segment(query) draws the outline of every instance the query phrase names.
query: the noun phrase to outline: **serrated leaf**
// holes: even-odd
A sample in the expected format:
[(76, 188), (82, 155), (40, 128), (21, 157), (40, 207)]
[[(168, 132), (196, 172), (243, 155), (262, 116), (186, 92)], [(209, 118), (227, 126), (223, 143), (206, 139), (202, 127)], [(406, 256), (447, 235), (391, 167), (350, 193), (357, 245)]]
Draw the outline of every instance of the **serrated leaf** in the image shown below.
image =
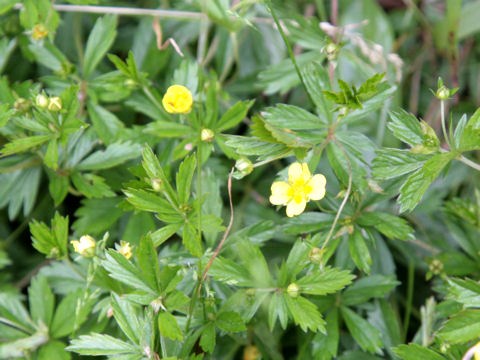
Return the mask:
[(214, 351), (216, 342), (216, 332), (215, 323), (211, 322), (206, 325), (203, 329), (199, 344), (202, 348), (205, 351), (211, 353)]
[(159, 267), (158, 256), (152, 241), (151, 237), (147, 234), (141, 238), (139, 246), (136, 252), (139, 267), (142, 273), (142, 280), (147, 283), (148, 283), (151, 288), (159, 292), (160, 290), (160, 276)]
[(281, 326), (284, 330), (287, 326), (288, 322), (288, 311), (285, 299), (283, 294), (278, 293), (274, 292), (270, 301), (268, 313), (268, 319), (269, 327), (271, 331), (274, 329), (277, 319), (278, 318)]
[(92, 355), (96, 356), (101, 355), (111, 355), (134, 354), (141, 354), (142, 352), (140, 348), (108, 335), (93, 333), (90, 335), (82, 335), (78, 338), (72, 340), (70, 345), (66, 349), (70, 351), (75, 352), (81, 355)]
[(38, 135), (36, 136), (27, 137), (13, 140), (5, 145), (1, 151), (2, 155), (5, 156), (17, 153), (25, 152), (26, 151), (37, 146), (39, 146), (45, 143), (51, 139), (51, 135)]
[(141, 152), (141, 145), (129, 142), (123, 143), (115, 143), (110, 145), (104, 150), (100, 150), (90, 155), (79, 163), (76, 167), (77, 170), (102, 170), (113, 167), (123, 163), (128, 160), (138, 157)]
[(177, 174), (176, 179), (177, 190), (179, 201), (182, 205), (188, 203), (191, 191), (191, 185), (196, 166), (196, 158), (192, 155), (186, 157), (180, 165), (179, 170)]
[(348, 243), (351, 257), (357, 267), (361, 270), (366, 273), (370, 273), (372, 263), (372, 259), (368, 248), (361, 232), (359, 229), (355, 229), (352, 235), (348, 236)]
[(370, 299), (383, 297), (399, 284), (401, 283), (395, 280), (393, 276), (376, 275), (372, 275), (360, 279), (342, 293), (342, 304), (349, 306), (361, 304), (366, 302)]
[(326, 126), (326, 120), (322, 121), (320, 118), (301, 108), (293, 105), (283, 104), (279, 104), (276, 106), (265, 109), (262, 116), (267, 122), (281, 129), (296, 130), (312, 130), (322, 128)]
[(216, 130), (221, 131), (231, 128), (235, 126), (243, 120), (246, 116), (248, 111), (253, 104), (255, 100), (247, 100), (241, 101), (236, 103), (230, 108), (226, 111), (218, 121), (216, 125)]
[(401, 111), (391, 112), (390, 115), (392, 121), (388, 123), (388, 127), (393, 133), (395, 137), (408, 144), (412, 146), (419, 145), (424, 141), (424, 137), (420, 123), (414, 115), (403, 110), (399, 110)]
[(390, 149), (382, 149), (376, 151), (376, 155), (377, 155), (373, 161), (373, 175), (376, 179), (385, 180), (404, 175), (421, 168), (424, 164), (431, 156), (429, 155), (412, 153), (408, 150)]
[(215, 322), (216, 326), (222, 330), (226, 332), (240, 332), (246, 330), (245, 324), (241, 316), (237, 312), (231, 311), (225, 311), (217, 314)]
[(364, 351), (367, 351), (373, 354), (383, 354), (382, 350), (383, 344), (380, 335), (379, 331), (375, 328), (369, 323), (350, 309), (342, 306), (340, 309), (348, 329), (351, 335)]
[(161, 312), (158, 316), (158, 322), (160, 333), (161, 335), (170, 339), (175, 340), (183, 341), (183, 334), (174, 316), (167, 312)]
[(88, 198), (96, 198), (111, 197), (115, 195), (115, 194), (105, 182), (105, 179), (99, 176), (92, 174), (87, 173), (83, 174), (78, 172), (74, 172), (71, 177), (71, 179), (76, 189)]
[(150, 123), (145, 127), (144, 132), (157, 136), (170, 138), (171, 137), (180, 137), (182, 138), (194, 135), (195, 134), (194, 129), (188, 126), (179, 123), (166, 121), (157, 120)]
[(42, 276), (36, 276), (32, 281), (28, 290), (30, 311), (33, 321), (37, 324), (43, 323), (49, 328), (53, 315), (55, 303), (55, 299), (51, 289), (48, 284), (46, 277)]
[(462, 344), (480, 337), (480, 310), (465, 310), (451, 317), (439, 330), (438, 335), (443, 340), (453, 344)]
[(347, 270), (341, 270), (337, 268), (333, 268), (327, 267), (320, 271), (317, 271), (312, 273), (295, 281), (296, 284), (299, 285), (302, 293), (316, 295), (324, 295), (337, 292), (350, 284), (355, 277)]
[(113, 310), (113, 315), (117, 323), (122, 330), (125, 335), (135, 344), (139, 344), (140, 340), (139, 336), (140, 336), (142, 329), (139, 322), (137, 314), (134, 307), (126, 300), (122, 299), (116, 294), (112, 293), (111, 296), (110, 304)]
[(83, 75), (85, 79), (89, 78), (92, 73), (100, 61), (104, 56), (114, 41), (116, 35), (117, 17), (112, 15), (107, 15), (97, 19), (96, 23), (89, 36), (85, 51), (85, 57), (83, 69)]
[(326, 331), (325, 324), (326, 324), (316, 306), (305, 298), (300, 296), (293, 298), (288, 295), (284, 292), (283, 297), (286, 304), (290, 314), (293, 318), (295, 324), (300, 326), (301, 329), (305, 332), (310, 330), (315, 332), (319, 331), (323, 333)]
[(202, 247), (201, 240), (199, 235), (193, 226), (189, 223), (185, 223), (183, 229), (182, 238), (182, 242), (187, 250), (193, 255), (198, 257), (202, 256), (203, 252)]
[(119, 138), (120, 132), (124, 127), (123, 123), (112, 113), (101, 106), (97, 105), (92, 102), (88, 102), (87, 106), (89, 115), (92, 122), (94, 128), (99, 138), (107, 145), (114, 143)]
[(430, 349), (421, 346), (417, 344), (410, 344), (406, 345), (401, 345), (393, 349), (394, 353), (398, 356), (403, 360), (420, 360), (418, 359), (427, 360), (446, 360), (443, 356)]
[(413, 229), (410, 227), (405, 219), (398, 217), (394, 215), (382, 212), (363, 212), (358, 219), (357, 223), (362, 226), (372, 226), (376, 228), (380, 233), (384, 234), (387, 238), (393, 239), (408, 240), (413, 234)]

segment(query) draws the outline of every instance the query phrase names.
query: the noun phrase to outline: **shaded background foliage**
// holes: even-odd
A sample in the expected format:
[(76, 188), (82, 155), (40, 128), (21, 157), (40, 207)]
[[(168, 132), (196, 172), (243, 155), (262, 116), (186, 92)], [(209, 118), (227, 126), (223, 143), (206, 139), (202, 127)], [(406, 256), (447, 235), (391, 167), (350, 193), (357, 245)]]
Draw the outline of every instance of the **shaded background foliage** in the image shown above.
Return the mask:
[[(209, 21), (198, 18), (173, 19), (160, 17), (156, 26), (152, 17), (94, 15), (77, 12), (58, 12), (58, 28), (54, 15), (44, 19), (30, 19), (13, 9), (0, 15), (0, 103), (4, 114), (12, 107), (22, 110), (18, 97), (29, 99), (43, 87), (51, 95), (59, 95), (72, 83), (79, 86), (61, 98), (80, 111), (81, 119), (91, 125), (83, 139), (84, 153), (75, 155), (69, 184), (55, 185), (60, 194), (49, 188), (56, 179), (53, 163), (43, 158), (44, 165), (33, 156), (5, 157), (0, 160), (0, 267), (0, 289), (6, 293), (26, 293), (32, 276), (40, 267), (47, 278), (60, 271), (32, 247), (29, 223), (34, 219), (49, 224), (56, 211), (70, 219), (72, 240), (88, 232), (99, 240), (107, 230), (110, 234), (109, 246), (123, 238), (138, 247), (142, 236), (166, 223), (126, 202), (122, 190), (145, 177), (138, 162), (145, 142), (154, 147), (163, 167), (185, 156), (180, 148), (196, 137), (180, 144), (176, 138), (162, 139), (153, 121), (167, 121), (169, 117), (154, 106), (170, 83), (182, 83), (192, 89), (213, 83), (220, 115), (238, 101), (254, 99), (246, 120), (221, 132), (247, 136), (256, 112), (273, 121), (279, 114), (267, 107), (281, 103), (292, 104), (315, 114), (315, 105), (310, 101), (288, 56), (287, 49), (265, 6), (259, 2), (197, 1), (98, 1), (99, 5), (170, 9), (208, 13)], [(328, 75), (359, 86), (376, 73), (385, 72), (391, 91), (373, 111), (350, 121), (344, 135), (349, 151), (370, 165), (378, 147), (404, 148), (394, 131), (388, 131), (389, 112), (402, 108), (422, 119), (441, 135), (440, 101), (429, 91), (436, 88), (440, 76), (450, 88), (460, 89), (445, 105), (455, 129), (464, 113), (470, 118), (480, 104), (480, 62), (477, 48), (480, 10), (479, 1), (410, 1), (339, 0), (337, 14), (330, 1), (274, 1), (301, 69), (328, 82)], [(341, 359), (374, 359), (384, 346), (384, 358), (394, 357), (391, 347), (413, 341), (425, 346), (430, 345), (450, 359), (459, 359), (480, 333), (433, 335), (448, 316), (465, 307), (478, 307), (478, 300), (464, 300), (478, 297), (478, 286), (452, 277), (469, 276), (475, 280), (479, 271), (479, 217), (478, 174), (459, 162), (452, 162), (444, 176), (433, 182), (419, 206), (401, 216), (406, 222), (391, 217), (380, 219), (388, 226), (371, 234), (371, 261), (351, 259), (348, 242), (345, 236), (330, 264), (345, 269), (360, 268), (386, 282), (374, 302), (362, 297), (327, 315), (327, 324), (341, 319), (340, 348)], [(232, 184), (235, 215), (232, 235), (263, 220), (264, 229), (254, 229), (248, 234), (254, 245), (260, 245), (271, 269), (279, 267), (290, 252), (298, 234), (326, 232), (340, 203), (334, 196), (347, 187), (345, 163), (335, 166), (334, 159), (342, 155), (332, 147), (319, 161), (318, 172), (326, 173), (329, 183), (325, 218), (309, 214), (286, 223), (284, 212), (267, 205), (273, 174), (285, 168), (288, 162), (281, 159), (256, 168), (252, 174)], [(328, 341), (312, 332), (305, 334), (292, 325), (284, 331), (277, 327), (270, 337), (266, 320), (252, 326), (247, 338), (227, 339), (218, 349), (217, 358), (226, 357), (229, 341), (243, 345), (255, 342), (266, 358), (319, 358)], [(224, 145), (228, 137), (218, 136), (204, 174), (205, 193), (214, 194), (204, 206), (206, 212), (228, 220), (227, 174), (243, 146)], [(400, 207), (395, 198), (402, 181), (380, 183), (388, 196), (362, 195), (367, 187), (355, 174), (353, 198), (367, 202), (362, 209), (397, 215)], [(191, 275), (190, 255), (180, 246), (180, 236), (176, 236), (160, 249), (160, 257), (178, 260)], [(38, 21), (53, 27), (45, 43), (31, 41), (31, 30)], [(131, 53), (141, 74), (115, 71), (119, 64), (107, 52), (125, 61)], [(355, 323), (374, 327), (370, 341), (361, 342), (354, 334)], [(76, 287), (58, 279), (49, 280), (56, 294), (65, 294)], [(203, 233), (208, 247), (214, 247), (222, 229), (217, 223), (213, 233)], [(171, 45), (159, 50), (157, 41), (163, 42), (172, 37), (186, 57), (181, 57)], [(358, 25), (339, 35), (335, 29), (319, 22)], [(90, 318), (84, 328), (100, 332), (109, 325), (104, 317), (100, 326)], [(106, 148), (110, 155), (84, 163), (86, 155)], [(331, 307), (332, 298), (313, 298), (322, 313)], [(324, 51), (333, 38), (342, 42), (337, 54)], [(0, 141), (3, 146), (12, 140), (12, 128), (4, 127)], [(88, 42), (95, 25), (101, 34), (89, 51)], [(223, 284), (214, 289), (226, 298), (234, 293)], [(432, 356), (417, 350), (417, 358)], [(152, 29), (161, 27), (162, 39)], [(82, 125), (72, 121), (72, 127), (79, 130)], [(476, 151), (469, 158), (480, 160)], [(51, 41), (59, 52), (45, 44)], [(70, 333), (59, 331), (59, 339)], [(27, 8), (36, 2), (23, 1)], [(312, 65), (315, 60), (325, 71)], [(364, 324), (357, 314), (370, 321)], [(168, 171), (175, 174), (176, 163)], [(393, 318), (385, 322), (386, 312)], [(198, 91), (196, 100), (204, 99)], [(370, 226), (365, 219), (362, 228)]]

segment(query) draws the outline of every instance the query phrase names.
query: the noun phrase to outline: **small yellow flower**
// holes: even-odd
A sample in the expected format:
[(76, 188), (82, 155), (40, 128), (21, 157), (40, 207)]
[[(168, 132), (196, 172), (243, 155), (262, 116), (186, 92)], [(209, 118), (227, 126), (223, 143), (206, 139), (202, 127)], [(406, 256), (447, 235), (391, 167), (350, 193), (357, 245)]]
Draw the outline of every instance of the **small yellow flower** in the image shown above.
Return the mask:
[(32, 38), (36, 41), (38, 41), (44, 38), (48, 35), (49, 32), (43, 24), (36, 24), (32, 30)]
[(76, 252), (85, 257), (93, 257), (95, 253), (96, 242), (95, 241), (90, 235), (83, 235), (78, 242), (77, 240), (71, 241), (72, 246), (73, 245), (75, 252)]
[(190, 112), (193, 102), (193, 98), (191, 93), (187, 87), (180, 85), (171, 85), (167, 90), (162, 100), (162, 103), (165, 109), (168, 113), (179, 114), (184, 114)]
[(286, 205), (286, 213), (289, 218), (300, 214), (305, 210), (306, 205), (309, 200), (320, 200), (325, 196), (326, 186), (326, 179), (324, 175), (318, 174), (312, 176), (306, 163), (301, 164), (295, 161), (288, 169), (288, 183), (284, 181), (278, 181), (273, 183), (271, 187), (272, 194), (269, 199), (272, 204), (277, 205)]
[(121, 240), (120, 245), (120, 250), (119, 248), (118, 252), (125, 256), (126, 259), (130, 259), (132, 255), (132, 250), (130, 246), (129, 242), (124, 242), (126, 241)]

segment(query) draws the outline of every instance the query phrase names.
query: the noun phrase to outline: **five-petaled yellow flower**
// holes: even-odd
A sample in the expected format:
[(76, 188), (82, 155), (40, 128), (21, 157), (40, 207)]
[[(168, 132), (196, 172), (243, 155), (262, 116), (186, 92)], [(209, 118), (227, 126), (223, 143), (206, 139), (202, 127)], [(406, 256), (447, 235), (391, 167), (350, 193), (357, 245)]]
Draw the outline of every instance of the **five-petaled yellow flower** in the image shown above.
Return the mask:
[(130, 259), (132, 255), (132, 250), (130, 245), (129, 242), (124, 242), (126, 241), (121, 240), (120, 245), (118, 252), (125, 256), (126, 259)]
[(96, 242), (95, 241), (90, 235), (84, 235), (77, 241), (75, 240), (71, 242), (74, 248), (75, 252), (76, 252), (85, 257), (93, 257), (95, 253)]
[(191, 93), (187, 87), (180, 85), (171, 85), (167, 90), (162, 100), (162, 103), (165, 109), (168, 113), (179, 114), (184, 114), (190, 112), (193, 102), (193, 98)]
[(305, 210), (306, 205), (309, 200), (320, 200), (325, 196), (326, 186), (326, 179), (324, 175), (318, 174), (312, 176), (306, 163), (301, 164), (295, 161), (288, 169), (288, 183), (284, 181), (279, 181), (272, 183), (271, 190), (270, 202), (275, 205), (286, 205), (286, 213), (289, 218), (300, 214)]

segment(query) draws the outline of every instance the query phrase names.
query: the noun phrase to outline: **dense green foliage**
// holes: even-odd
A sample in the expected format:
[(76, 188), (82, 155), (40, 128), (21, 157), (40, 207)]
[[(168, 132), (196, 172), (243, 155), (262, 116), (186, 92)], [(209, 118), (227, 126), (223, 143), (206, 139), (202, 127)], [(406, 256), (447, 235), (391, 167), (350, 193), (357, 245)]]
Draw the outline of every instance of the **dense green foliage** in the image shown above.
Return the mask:
[[(322, 0), (310, 1), (148, 0), (143, 1), (69, 0), (65, 7), (47, 0), (0, 1), (0, 359), (71, 359), (98, 356), (125, 359), (227, 359), (456, 360), (473, 356), (480, 338), (480, 115), (480, 55), (475, 47), (479, 37), (480, 2), (464, 0), (428, 1)], [(320, 200), (310, 200), (310, 182), (284, 185), (298, 192), (288, 197), (308, 202), (302, 214), (288, 218), (283, 207), (270, 204), (272, 182), (287, 180), (290, 164), (306, 163), (312, 174), (324, 174), (327, 194)], [(189, 93), (177, 104), (176, 94), (163, 98), (170, 85), (182, 85), (190, 91), (194, 101), (190, 112)], [(89, 14), (85, 5), (105, 5), (100, 14)], [(138, 9), (158, 9), (166, 11), (141, 13)], [(122, 6), (137, 6), (116, 15)]]

